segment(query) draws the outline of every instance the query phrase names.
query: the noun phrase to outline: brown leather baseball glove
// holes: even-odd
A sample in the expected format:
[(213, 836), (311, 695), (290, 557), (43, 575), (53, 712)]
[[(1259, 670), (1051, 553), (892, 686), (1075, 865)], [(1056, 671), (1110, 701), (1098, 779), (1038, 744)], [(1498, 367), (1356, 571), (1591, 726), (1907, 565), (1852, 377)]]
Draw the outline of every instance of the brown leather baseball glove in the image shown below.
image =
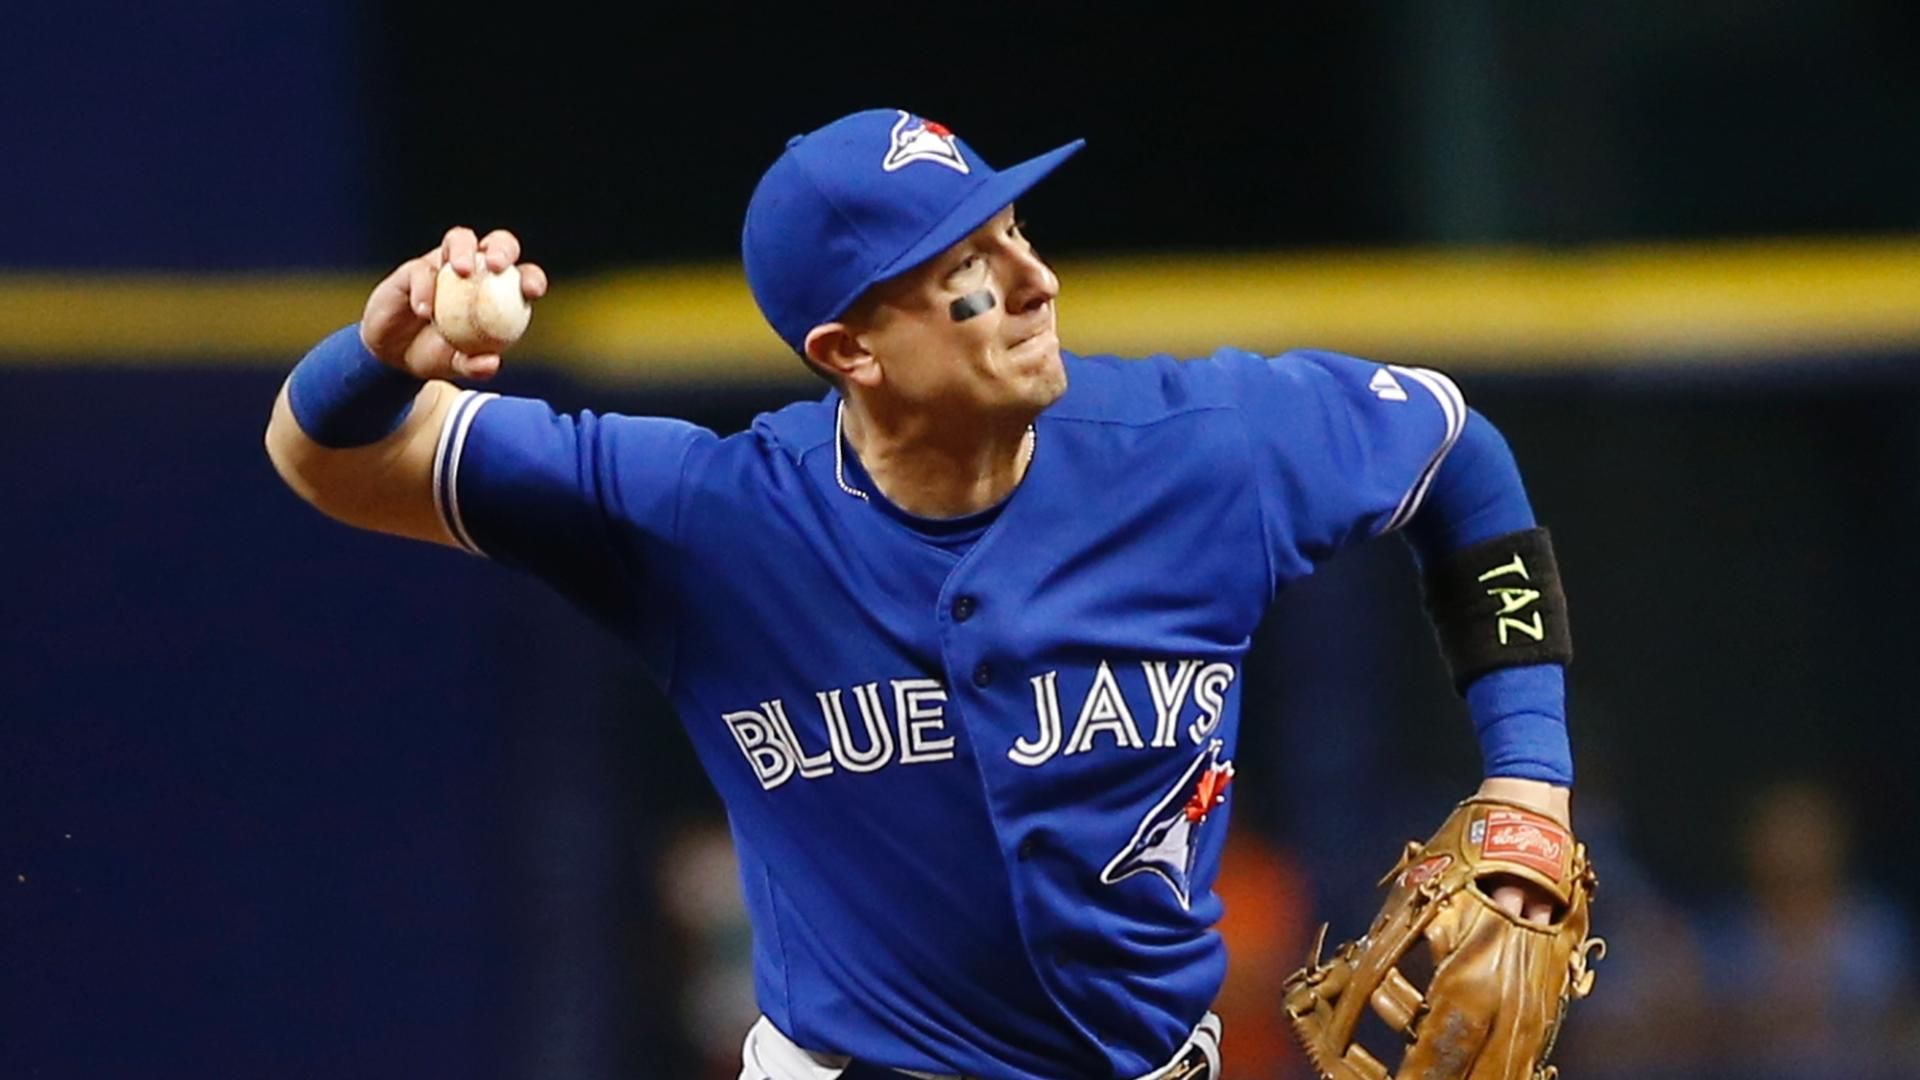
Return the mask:
[[(1596, 881), (1584, 849), (1563, 825), (1523, 807), (1477, 796), (1460, 804), (1426, 844), (1410, 841), (1398, 865), (1380, 883), (1390, 886), (1387, 901), (1365, 937), (1346, 944), (1323, 963), (1324, 926), (1305, 967), (1287, 980), (1285, 1005), (1296, 1032), (1319, 1075), (1329, 1080), (1387, 1080), (1388, 1067), (1354, 1039), (1368, 1007), (1407, 1042), (1396, 1080), (1547, 1080), (1557, 1074), (1546, 1062), (1568, 1004), (1590, 992), (1595, 977), (1588, 964), (1604, 955), (1604, 941), (1589, 937), (1589, 906)], [(1556, 897), (1556, 914), (1548, 925), (1524, 922), (1499, 909), (1481, 883), (1496, 876), (1524, 877)], [(1432, 973), (1423, 990), (1416, 984), (1416, 966)], [(1422, 938), (1426, 943), (1425, 957), (1413, 951)]]

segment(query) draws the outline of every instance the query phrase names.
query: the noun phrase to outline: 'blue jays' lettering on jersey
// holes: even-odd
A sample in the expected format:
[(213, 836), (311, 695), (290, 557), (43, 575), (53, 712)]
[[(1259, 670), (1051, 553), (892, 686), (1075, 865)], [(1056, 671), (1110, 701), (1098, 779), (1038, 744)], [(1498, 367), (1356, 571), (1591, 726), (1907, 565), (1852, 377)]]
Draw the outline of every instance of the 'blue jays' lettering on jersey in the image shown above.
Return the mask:
[(1226, 351), (1195, 361), (1066, 357), (1069, 391), (1038, 418), (1030, 470), (1001, 507), (959, 522), (920, 521), (886, 502), (836, 436), (837, 397), (782, 408), (729, 439), (675, 420), (556, 415), (540, 402), (467, 393), (442, 431), (435, 495), (451, 532), (471, 549), (541, 576), (630, 642), (668, 692), (731, 816), (753, 925), (759, 1005), (799, 1045), (902, 1068), (992, 1076), (1135, 1076), (1164, 1062), (1203, 1014), (1225, 974), (1213, 885), (1230, 809), (1244, 652), (1274, 593), (1346, 544), (1405, 524), (1468, 414), (1452, 384), (1439, 374), (1308, 351), (1270, 358)]

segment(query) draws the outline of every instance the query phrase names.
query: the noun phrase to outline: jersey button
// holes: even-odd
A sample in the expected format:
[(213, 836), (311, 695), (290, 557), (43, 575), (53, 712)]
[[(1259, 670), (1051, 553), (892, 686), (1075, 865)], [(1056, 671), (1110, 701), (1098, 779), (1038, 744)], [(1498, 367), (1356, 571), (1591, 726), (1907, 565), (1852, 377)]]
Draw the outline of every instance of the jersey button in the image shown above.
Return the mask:
[(972, 674), (972, 681), (978, 687), (984, 688), (991, 684), (993, 676), (990, 666), (984, 661), (976, 666)]
[(1017, 852), (1018, 859), (1022, 861), (1029, 860), (1038, 848), (1035, 838), (1027, 837), (1019, 846)]
[(952, 606), (952, 616), (956, 622), (964, 622), (971, 618), (977, 607), (976, 599), (969, 595), (963, 595), (955, 599)]

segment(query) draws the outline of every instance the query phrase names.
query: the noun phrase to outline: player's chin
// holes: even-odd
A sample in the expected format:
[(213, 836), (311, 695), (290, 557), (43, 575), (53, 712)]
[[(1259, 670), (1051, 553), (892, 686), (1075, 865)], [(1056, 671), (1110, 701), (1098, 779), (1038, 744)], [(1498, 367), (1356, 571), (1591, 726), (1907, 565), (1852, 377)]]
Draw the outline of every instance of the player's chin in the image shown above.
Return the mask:
[(1057, 334), (1049, 330), (1028, 338), (1014, 346), (1008, 353), (1009, 366), (1030, 394), (1044, 398), (1039, 404), (1049, 404), (1065, 391), (1066, 375)]
[(1064, 366), (1057, 352), (1020, 366), (1014, 378), (1010, 382), (1013, 394), (1022, 409), (1036, 411), (1047, 408), (1065, 392), (1067, 380)]
[(1057, 349), (1052, 352), (1051, 364), (1046, 370), (1038, 390), (1038, 404), (1043, 408), (1058, 400), (1065, 393), (1068, 381), (1065, 366)]

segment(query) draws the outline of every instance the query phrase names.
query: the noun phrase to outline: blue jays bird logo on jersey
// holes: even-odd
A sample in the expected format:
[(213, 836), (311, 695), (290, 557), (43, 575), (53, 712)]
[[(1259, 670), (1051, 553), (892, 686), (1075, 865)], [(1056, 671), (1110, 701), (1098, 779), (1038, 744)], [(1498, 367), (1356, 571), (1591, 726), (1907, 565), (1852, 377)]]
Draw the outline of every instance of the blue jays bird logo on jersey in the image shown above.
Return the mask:
[(1190, 884), (1201, 828), (1214, 809), (1223, 804), (1235, 770), (1231, 761), (1220, 761), (1224, 741), (1213, 739), (1177, 783), (1141, 821), (1130, 843), (1112, 859), (1101, 875), (1102, 883), (1113, 884), (1136, 873), (1148, 872), (1158, 875), (1172, 890), (1184, 909), (1190, 907)]
[(882, 163), (883, 171), (893, 172), (915, 162), (932, 162), (946, 166), (964, 174), (970, 173), (970, 169), (959, 149), (956, 138), (948, 128), (936, 122), (915, 117), (902, 110), (898, 120), (891, 130), (890, 147)]

